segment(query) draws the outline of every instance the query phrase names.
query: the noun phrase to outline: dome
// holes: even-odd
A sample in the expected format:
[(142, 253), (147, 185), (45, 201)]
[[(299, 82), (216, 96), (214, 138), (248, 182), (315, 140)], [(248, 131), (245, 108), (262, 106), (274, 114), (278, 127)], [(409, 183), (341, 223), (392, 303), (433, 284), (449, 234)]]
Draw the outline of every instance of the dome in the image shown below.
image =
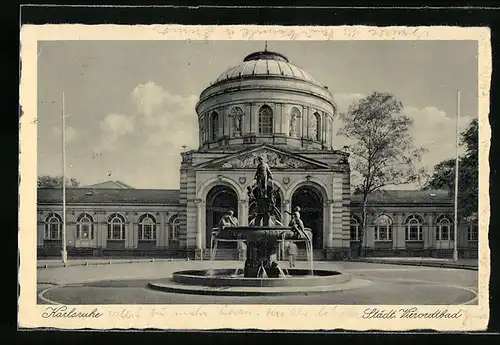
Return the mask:
[(216, 79), (215, 83), (231, 79), (252, 76), (278, 76), (304, 80), (315, 84), (319, 84), (309, 73), (298, 67), (290, 63), (288, 59), (283, 55), (275, 52), (265, 51), (256, 52), (246, 56), (242, 63), (227, 70)]
[(239, 150), (249, 145), (266, 144), (300, 150), (330, 150), (333, 146), (333, 122), (336, 112), (336, 105), (328, 88), (317, 82), (309, 73), (294, 65), (282, 54), (265, 50), (248, 54), (240, 64), (226, 70), (218, 79), (203, 90), (195, 108), (198, 115), (199, 131), (199, 148), (205, 150)]

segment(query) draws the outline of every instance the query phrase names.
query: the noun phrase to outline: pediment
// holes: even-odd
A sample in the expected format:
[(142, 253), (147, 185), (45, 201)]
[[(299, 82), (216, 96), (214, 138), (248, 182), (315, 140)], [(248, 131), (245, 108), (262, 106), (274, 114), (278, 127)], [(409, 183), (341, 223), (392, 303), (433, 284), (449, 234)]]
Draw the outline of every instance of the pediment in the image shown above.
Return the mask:
[(261, 155), (272, 170), (299, 169), (331, 169), (328, 165), (299, 155), (268, 147), (262, 147), (256, 149), (246, 150), (241, 152), (200, 164), (197, 168), (211, 170), (242, 169), (256, 169), (258, 164), (258, 157)]

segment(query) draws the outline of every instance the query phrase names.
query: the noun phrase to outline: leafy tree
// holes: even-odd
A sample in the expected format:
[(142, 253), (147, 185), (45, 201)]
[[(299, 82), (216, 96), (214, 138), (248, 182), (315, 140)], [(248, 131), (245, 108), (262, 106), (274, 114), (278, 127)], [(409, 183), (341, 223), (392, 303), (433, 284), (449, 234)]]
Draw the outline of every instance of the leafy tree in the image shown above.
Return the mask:
[(354, 142), (350, 147), (352, 158), (351, 167), (353, 171), (353, 181), (359, 180), (353, 184), (356, 194), (362, 195), (363, 209), (359, 251), (360, 256), (364, 244), (363, 242), (367, 220), (368, 196), (372, 193), (391, 185), (399, 185), (418, 182), (424, 175), (424, 170), (416, 168), (425, 149), (415, 147), (410, 131), (413, 120), (403, 113), (403, 106), (392, 94), (376, 92), (350, 105), (347, 112), (340, 115), (343, 125), (338, 133)]
[[(62, 176), (54, 176), (44, 175), (38, 177), (38, 188), (62, 188), (62, 183), (63, 179)], [(65, 181), (65, 186), (69, 188), (75, 188), (80, 186), (80, 182), (74, 178), (66, 178)]]
[[(459, 168), (458, 201), (457, 210), (463, 219), (473, 219), (477, 217), (478, 207), (478, 175), (479, 171), (478, 162), (478, 122), (475, 118), (470, 123), (466, 130), (461, 133), (461, 139), (460, 144), (465, 147), (465, 153), (459, 159)], [(434, 172), (424, 189), (444, 189), (449, 191), (451, 197), (454, 195), (455, 185), (455, 159), (448, 159), (441, 162), (434, 167)]]

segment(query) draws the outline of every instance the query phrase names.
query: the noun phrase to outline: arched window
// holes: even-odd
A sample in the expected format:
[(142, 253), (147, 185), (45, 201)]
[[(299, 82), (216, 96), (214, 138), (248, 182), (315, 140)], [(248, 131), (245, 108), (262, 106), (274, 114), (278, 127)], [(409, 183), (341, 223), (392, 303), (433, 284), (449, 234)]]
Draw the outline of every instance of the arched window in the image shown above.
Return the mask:
[(298, 133), (298, 124), (301, 114), (298, 108), (297, 107), (293, 107), (290, 112), (290, 118), (289, 123), (290, 121), (289, 132), (289, 136), (294, 137), (296, 137)]
[(108, 239), (111, 240), (124, 240), (125, 238), (125, 220), (123, 216), (119, 214), (115, 213), (111, 214), (108, 218)]
[(355, 216), (351, 216), (350, 223), (350, 240), (353, 241), (359, 241), (359, 231), (360, 223), (359, 219)]
[(219, 136), (219, 117), (218, 113), (214, 111), (214, 113), (213, 111), (210, 118), (210, 122), (211, 140), (216, 140)]
[(172, 245), (178, 245), (179, 243), (180, 222), (179, 215), (175, 215), (170, 218), (169, 223), (169, 231), (168, 235), (169, 243)]
[(273, 114), (272, 110), (269, 106), (265, 105), (260, 108), (259, 113), (259, 134), (263, 134), (268, 135), (273, 133)]
[(473, 242), (477, 242), (478, 240), (478, 227), (477, 223), (473, 223), (468, 226), (468, 232), (467, 230), (468, 237), (468, 241)]
[(58, 214), (54, 213), (49, 213), (45, 219), (45, 226), (44, 239), (49, 240), (57, 240), (61, 239), (62, 220), (60, 216)]
[(78, 216), (76, 220), (76, 226), (77, 234), (76, 232), (77, 239), (81, 240), (85, 240), (94, 239), (94, 231), (93, 220), (92, 216), (86, 213), (83, 213)]
[(315, 112), (311, 118), (311, 123), (310, 127), (311, 133), (311, 138), (317, 141), (321, 141), (321, 117), (319, 113)]
[(391, 241), (392, 239), (392, 220), (389, 216), (385, 215), (379, 215), (375, 220), (373, 224), (374, 224), (375, 228), (375, 241)]
[(139, 217), (138, 226), (138, 240), (151, 241), (157, 240), (156, 239), (156, 219), (150, 214), (144, 214)]
[(446, 215), (441, 215), (436, 218), (436, 240), (453, 240), (454, 236), (452, 220), (452, 218)]
[(406, 218), (405, 224), (406, 228), (406, 233), (405, 240), (408, 241), (423, 241), (423, 230), (422, 228), (423, 222), (422, 218), (418, 215), (412, 214)]

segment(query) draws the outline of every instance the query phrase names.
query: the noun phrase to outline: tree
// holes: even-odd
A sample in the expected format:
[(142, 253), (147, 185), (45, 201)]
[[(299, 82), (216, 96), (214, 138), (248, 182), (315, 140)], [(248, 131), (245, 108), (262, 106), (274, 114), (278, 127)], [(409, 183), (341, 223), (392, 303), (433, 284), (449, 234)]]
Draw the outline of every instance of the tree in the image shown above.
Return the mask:
[[(459, 213), (463, 219), (476, 218), (478, 210), (478, 175), (479, 171), (478, 162), (478, 119), (473, 119), (465, 131), (461, 132), (460, 145), (465, 147), (465, 153), (459, 159), (459, 166), (458, 203), (457, 208)], [(433, 174), (424, 189), (444, 189), (449, 191), (450, 196), (454, 196), (455, 184), (455, 159), (448, 159), (441, 162), (435, 166)]]
[(410, 131), (413, 120), (403, 113), (403, 106), (392, 94), (374, 92), (374, 93), (350, 105), (347, 112), (340, 115), (343, 125), (338, 133), (353, 141), (350, 150), (352, 157), (353, 182), (357, 177), (358, 181), (354, 183), (355, 193), (362, 195), (363, 209), (360, 238), (359, 255), (361, 254), (364, 243), (363, 241), (367, 223), (368, 196), (372, 193), (391, 185), (399, 185), (419, 182), (424, 175), (424, 170), (416, 168), (425, 149), (415, 147)]
[[(38, 177), (38, 188), (62, 188), (62, 183), (63, 179), (62, 176), (55, 176), (43, 175)], [(79, 181), (74, 178), (66, 178), (65, 181), (65, 186), (69, 188), (74, 188), (79, 187), (80, 183)]]

